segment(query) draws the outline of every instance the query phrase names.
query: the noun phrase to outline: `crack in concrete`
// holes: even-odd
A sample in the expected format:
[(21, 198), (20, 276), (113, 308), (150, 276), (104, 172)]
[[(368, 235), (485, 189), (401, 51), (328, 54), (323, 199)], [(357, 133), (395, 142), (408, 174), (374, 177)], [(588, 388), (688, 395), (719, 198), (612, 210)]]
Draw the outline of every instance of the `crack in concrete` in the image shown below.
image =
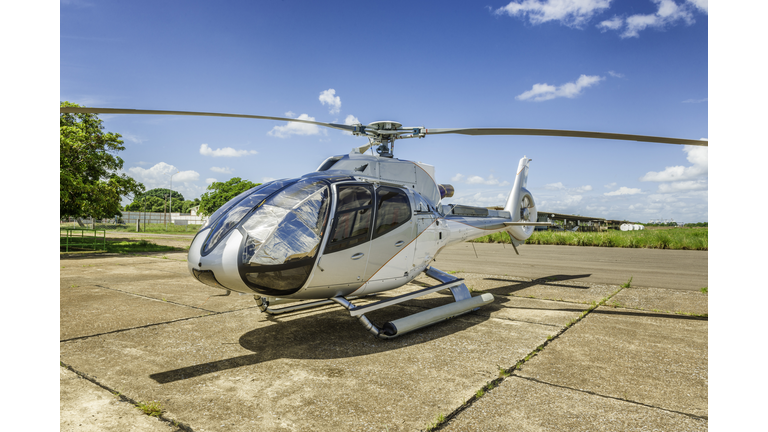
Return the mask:
[[(80, 377), (94, 384), (103, 389), (108, 391), (113, 395), (122, 401), (130, 403), (139, 410), (140, 408), (139, 403), (135, 400), (125, 395), (98, 381), (94, 378), (82, 372), (77, 370), (70, 365), (60, 361), (60, 366), (74, 373)], [(181, 430), (188, 432), (195, 432), (189, 425), (168, 417), (162, 414), (160, 414), (157, 418), (168, 423), (173, 426)]]
[(196, 319), (236, 312), (244, 310), (257, 308), (257, 306), (253, 306), (244, 308), (221, 312), (211, 312), (207, 314), (173, 320), (154, 323), (133, 327), (120, 329), (106, 332), (83, 336), (60, 340), (60, 343), (68, 342), (95, 337), (129, 331), (139, 329), (147, 328), (155, 326), (169, 324), (183, 321)]
[(155, 298), (118, 289), (103, 286), (94, 284), (93, 286), (106, 289), (111, 290), (130, 295), (145, 299), (166, 303), (173, 304), (178, 306), (187, 307), (200, 310), (211, 313), (218, 313), (218, 312), (194, 306), (184, 304), (166, 300), (160, 299)]
[(500, 369), (500, 377), (489, 382), (460, 406), (448, 415), (444, 417), (442, 421), (429, 426), (426, 430), (429, 432), (440, 430), (454, 418), (474, 404), (478, 400), (494, 388), (498, 387), (505, 379), (512, 377), (520, 377), (514, 374), (515, 371), (520, 369), (523, 364), (543, 351), (545, 347), (589, 315), (592, 311), (605, 304), (608, 300), (616, 295), (625, 288), (620, 286), (616, 291), (594, 304), (579, 315), (579, 317), (573, 320), (565, 326), (554, 336), (550, 337), (544, 342), (533, 350), (524, 358), (516, 363), (513, 367), (506, 369)]
[(516, 375), (514, 377), (550, 386), (574, 391), (604, 398), (625, 402), (650, 408), (658, 409), (666, 412), (684, 415), (691, 418), (699, 420), (708, 420), (708, 416), (701, 416), (684, 412), (664, 408), (657, 406), (631, 400), (618, 397), (601, 394), (593, 391), (580, 389), (547, 382), (535, 378)]

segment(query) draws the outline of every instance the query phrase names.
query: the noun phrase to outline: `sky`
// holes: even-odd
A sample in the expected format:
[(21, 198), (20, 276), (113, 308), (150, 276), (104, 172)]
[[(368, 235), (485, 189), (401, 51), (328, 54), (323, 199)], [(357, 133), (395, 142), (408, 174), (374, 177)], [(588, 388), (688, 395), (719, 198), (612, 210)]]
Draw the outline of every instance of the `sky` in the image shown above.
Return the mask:
[[(706, 0), (529, 0), (478, 2), (455, 1), (323, 2), (285, 0), (281, 2), (117, 1), (65, 0), (60, 2), (59, 100), (95, 107), (218, 112), (310, 119), (334, 124), (386, 120), (430, 128), (475, 127), (511, 127), (583, 130), (696, 139), (708, 138), (708, 4)], [(443, 135), (396, 141), (395, 157), (434, 165), (438, 183), (453, 184), (457, 194), (443, 202), (482, 206), (504, 205), (520, 157), (532, 158), (528, 184), (540, 211), (645, 222), (662, 219), (689, 222), (708, 222), (708, 147), (701, 147), (580, 138)], [(255, 182), (299, 176), (315, 170), (328, 156), (344, 154), (368, 141), (336, 130), (275, 121), (169, 116), (101, 115), (106, 131), (122, 134), (124, 171), (150, 188), (171, 186), (189, 200), (200, 196), (211, 182), (238, 177)]]
[[(710, 288), (712, 320), (710, 362), (739, 368), (712, 368), (710, 424), (714, 430), (743, 429), (759, 424), (760, 397), (735, 398), (731, 395), (758, 391), (767, 381), (759, 374), (761, 346), (750, 329), (760, 329), (768, 295), (760, 287), (764, 257), (759, 251), (762, 174), (768, 157), (763, 144), (766, 91), (763, 53), (766, 4), (741, 0), (716, 2), (711, 34), (707, 2), (638, 0), (612, 1), (444, 1), (226, 2), (226, 7), (199, 1), (44, 0), (39, 2), (7, 2), (0, 17), (3, 53), (3, 145), (0, 163), (6, 203), (24, 202), (29, 210), (7, 225), (15, 271), (8, 272), (7, 304), (35, 304), (49, 322), (30, 331), (8, 333), (7, 344), (45, 351), (45, 355), (6, 358), (6, 370), (30, 370), (12, 377), (15, 395), (34, 401), (28, 414), (59, 407), (59, 395), (26, 384), (30, 373), (56, 383), (50, 359), (58, 355), (58, 274), (50, 264), (56, 260), (53, 232), (37, 235), (51, 221), (50, 203), (56, 203), (57, 155), (49, 146), (58, 139), (56, 99), (96, 107), (206, 111), (279, 116), (305, 116), (328, 122), (392, 120), (430, 128), (467, 127), (516, 127), (587, 130), (711, 140), (712, 144), (713, 229), (709, 231)], [(397, 142), (396, 157), (435, 165), (438, 181), (455, 185), (458, 203), (498, 206), (509, 190), (519, 158), (532, 157), (528, 186), (541, 210), (647, 222), (662, 218), (685, 222), (708, 221), (709, 149), (635, 142), (539, 137), (476, 137), (443, 135)], [(221, 181), (236, 176), (254, 181), (299, 176), (314, 169), (328, 156), (346, 153), (366, 141), (331, 130), (305, 130), (304, 136), (280, 122), (233, 119), (101, 115), (107, 131), (120, 133), (125, 141), (124, 170), (150, 187), (163, 187), (175, 171), (173, 188), (191, 199), (204, 192), (210, 178)], [(6, 315), (7, 325), (30, 321), (24, 309)], [(46, 418), (56, 428), (56, 416)]]

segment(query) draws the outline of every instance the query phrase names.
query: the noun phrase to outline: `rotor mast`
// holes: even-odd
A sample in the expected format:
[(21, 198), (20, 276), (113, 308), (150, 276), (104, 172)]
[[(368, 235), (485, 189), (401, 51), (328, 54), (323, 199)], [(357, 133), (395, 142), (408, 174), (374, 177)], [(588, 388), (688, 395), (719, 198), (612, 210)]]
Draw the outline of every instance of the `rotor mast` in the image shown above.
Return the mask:
[(403, 128), (400, 123), (393, 121), (377, 121), (365, 126), (361, 124), (353, 125), (352, 133), (356, 136), (366, 136), (369, 140), (369, 145), (356, 149), (361, 153), (363, 153), (373, 146), (377, 146), (376, 151), (381, 157), (393, 158), (394, 144), (396, 139), (415, 138), (423, 138), (426, 134), (426, 129), (423, 127), (413, 127)]

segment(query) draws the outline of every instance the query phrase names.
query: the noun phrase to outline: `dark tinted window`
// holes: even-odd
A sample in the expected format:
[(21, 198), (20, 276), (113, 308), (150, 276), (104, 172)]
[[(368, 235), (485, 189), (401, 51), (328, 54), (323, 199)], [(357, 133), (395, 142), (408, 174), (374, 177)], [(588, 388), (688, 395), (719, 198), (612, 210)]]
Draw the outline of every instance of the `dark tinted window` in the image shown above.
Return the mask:
[(370, 240), (371, 236), (370, 232), (372, 219), (373, 201), (372, 189), (368, 186), (356, 185), (338, 186), (338, 198), (333, 230), (326, 247), (326, 253), (340, 251)]
[(408, 198), (404, 191), (398, 189), (387, 187), (379, 187), (376, 192), (377, 198), (377, 211), (374, 232), (374, 238), (381, 236), (393, 230), (409, 220), (411, 216), (411, 210)]

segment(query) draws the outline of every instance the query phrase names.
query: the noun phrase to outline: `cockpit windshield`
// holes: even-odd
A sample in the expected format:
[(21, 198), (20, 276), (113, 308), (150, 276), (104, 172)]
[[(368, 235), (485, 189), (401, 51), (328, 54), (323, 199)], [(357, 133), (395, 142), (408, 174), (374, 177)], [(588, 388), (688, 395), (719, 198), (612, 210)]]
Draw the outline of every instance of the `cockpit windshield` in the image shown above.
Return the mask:
[(327, 212), (329, 192), (326, 182), (313, 179), (304, 179), (286, 188), (264, 202), (242, 225), (243, 230), (248, 234), (241, 261), (246, 264), (265, 265), (280, 265), (315, 256), (320, 243), (322, 230)]
[(280, 191), (269, 198), (245, 219), (240, 226), (245, 236), (245, 242), (241, 252), (239, 267), (242, 278), (247, 285), (258, 292), (269, 295), (285, 295), (301, 288), (311, 273), (327, 221), (330, 203), (329, 181), (310, 177), (302, 179)]
[(296, 180), (277, 180), (251, 189), (222, 206), (223, 212), (220, 208), (210, 219), (214, 225), (203, 247), (202, 255), (205, 256), (216, 247), (216, 246), (243, 218), (247, 214), (267, 198), (275, 192), (283, 188)]

